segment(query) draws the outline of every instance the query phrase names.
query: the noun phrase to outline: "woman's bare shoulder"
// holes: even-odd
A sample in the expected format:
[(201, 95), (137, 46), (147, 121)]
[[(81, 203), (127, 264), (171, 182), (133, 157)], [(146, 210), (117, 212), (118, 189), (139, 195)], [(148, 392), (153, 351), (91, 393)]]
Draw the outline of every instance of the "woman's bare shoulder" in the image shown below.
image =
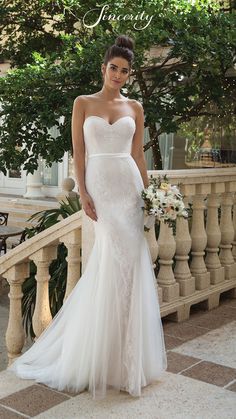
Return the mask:
[(128, 99), (127, 102), (134, 110), (138, 110), (142, 109), (142, 105), (141, 102), (138, 101), (134, 99)]
[(85, 114), (86, 109), (88, 108), (90, 104), (94, 101), (94, 96), (92, 95), (80, 95), (76, 97), (74, 101), (74, 108), (81, 111)]
[(129, 99), (131, 105), (133, 105), (133, 106), (138, 108), (142, 107), (141, 101), (140, 103), (138, 100), (133, 99)]
[(88, 101), (88, 97), (91, 95), (81, 95), (77, 96), (74, 100), (74, 103), (86, 103), (84, 102)]
[(85, 103), (96, 98), (96, 96), (92, 94), (90, 95), (80, 95), (75, 98), (74, 102), (77, 103)]
[(143, 107), (141, 103), (141, 102), (138, 101), (134, 99), (129, 99), (129, 104), (131, 107), (134, 113), (136, 120), (140, 118), (142, 115), (143, 117), (144, 112)]

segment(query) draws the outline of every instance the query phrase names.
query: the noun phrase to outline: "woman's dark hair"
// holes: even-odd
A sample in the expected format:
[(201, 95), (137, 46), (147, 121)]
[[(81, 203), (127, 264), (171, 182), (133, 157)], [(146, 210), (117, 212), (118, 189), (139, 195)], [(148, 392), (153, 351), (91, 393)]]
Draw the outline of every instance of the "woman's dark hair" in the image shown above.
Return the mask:
[(107, 63), (111, 60), (116, 57), (121, 57), (127, 60), (129, 64), (130, 68), (131, 68), (133, 62), (134, 56), (133, 50), (134, 46), (134, 42), (133, 39), (125, 35), (121, 35), (116, 38), (115, 43), (116, 44), (114, 44), (108, 48), (105, 54), (104, 59), (104, 64), (107, 65)]

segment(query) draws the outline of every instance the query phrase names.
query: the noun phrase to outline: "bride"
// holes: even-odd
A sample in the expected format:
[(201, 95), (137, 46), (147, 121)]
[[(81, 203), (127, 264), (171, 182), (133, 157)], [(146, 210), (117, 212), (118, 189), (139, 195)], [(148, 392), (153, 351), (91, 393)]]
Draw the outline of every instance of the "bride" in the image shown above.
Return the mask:
[(141, 191), (149, 184), (143, 148), (144, 124), (143, 107), (138, 101), (126, 98), (120, 91), (129, 77), (134, 56), (133, 49), (133, 40), (125, 35), (117, 36), (115, 43), (107, 49), (101, 68), (103, 76), (103, 85), (101, 90), (91, 95), (81, 95), (74, 100), (72, 123), (73, 156), (76, 179), (78, 184), (81, 203), (86, 215), (93, 221), (95, 240), (83, 274), (57, 314), (29, 350), (16, 359), (8, 368), (24, 379), (32, 379), (56, 389), (78, 392), (88, 390), (94, 398), (104, 398), (109, 387), (118, 392), (123, 390), (135, 397), (141, 396), (141, 388), (159, 379), (167, 366), (166, 352), (158, 298), (155, 287), (155, 277), (148, 245), (144, 232), (144, 215), (142, 207)]

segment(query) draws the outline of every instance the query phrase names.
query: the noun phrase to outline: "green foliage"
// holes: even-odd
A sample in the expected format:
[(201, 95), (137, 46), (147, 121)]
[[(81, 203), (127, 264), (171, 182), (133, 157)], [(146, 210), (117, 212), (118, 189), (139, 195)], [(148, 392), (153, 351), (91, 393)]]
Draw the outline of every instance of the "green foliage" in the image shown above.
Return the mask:
[[(6, 174), (6, 169), (15, 169), (22, 165), (25, 170), (32, 173), (37, 168), (39, 155), (50, 165), (55, 161), (61, 161), (65, 151), (72, 151), (70, 122), (73, 102), (76, 96), (83, 94), (90, 94), (100, 89), (103, 85), (100, 68), (106, 48), (113, 43), (118, 34), (125, 33), (135, 39), (135, 59), (132, 75), (132, 82), (123, 93), (142, 102), (144, 107), (146, 117), (145, 124), (149, 129), (151, 140), (145, 145), (144, 151), (153, 146), (154, 160), (158, 166), (158, 136), (163, 132), (176, 132), (181, 124), (201, 115), (211, 115), (213, 111), (222, 116), (235, 114), (235, 99), (236, 89), (235, 76), (228, 76), (235, 63), (236, 29), (235, 13), (225, 13), (220, 10), (218, 3), (212, 0), (151, 0), (147, 2), (121, 1), (107, 1), (109, 8), (107, 14), (112, 13), (124, 15), (129, 9), (134, 16), (145, 12), (145, 16), (153, 16), (151, 23), (143, 30), (139, 30), (148, 22), (144, 20), (101, 20), (99, 24), (90, 29), (83, 25), (83, 19), (86, 12), (93, 9), (89, 14), (87, 23), (95, 23), (102, 8), (93, 1), (81, 2), (69, 0), (60, 0), (56, 2), (38, 0), (29, 4), (25, 1), (17, 0), (10, 6), (8, 0), (4, 0), (0, 16), (0, 26), (5, 41), (0, 44), (0, 54), (11, 61), (15, 68), (5, 77), (0, 78), (0, 98), (2, 105), (0, 116), (4, 120), (0, 130), (0, 170)], [(153, 47), (159, 47), (163, 53), (162, 57), (148, 56), (147, 52)], [(49, 132), (54, 125), (58, 128), (59, 135), (55, 139)], [(156, 123), (160, 123), (160, 128), (156, 129)]]
[(28, 221), (37, 221), (36, 225), (30, 228), (27, 228), (27, 237), (29, 238), (50, 227), (60, 221), (77, 212), (81, 210), (81, 206), (78, 195), (74, 196), (76, 197), (71, 198), (67, 197), (66, 202), (62, 200), (60, 203), (60, 207), (58, 208), (49, 209), (37, 212), (30, 217)]

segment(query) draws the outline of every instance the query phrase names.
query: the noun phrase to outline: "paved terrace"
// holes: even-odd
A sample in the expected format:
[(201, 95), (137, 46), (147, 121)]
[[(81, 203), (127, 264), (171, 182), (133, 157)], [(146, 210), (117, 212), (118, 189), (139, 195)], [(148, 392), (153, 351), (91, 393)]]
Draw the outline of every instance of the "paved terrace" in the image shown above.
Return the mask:
[(8, 299), (6, 289), (0, 297), (0, 321), (1, 333), (0, 350), (1, 354), (0, 375), (0, 419), (36, 418), (45, 419), (83, 419), (88, 418), (113, 419), (212, 419), (236, 419), (236, 299), (229, 299), (226, 294), (221, 296), (220, 306), (210, 311), (205, 311), (201, 305), (192, 306), (190, 319), (181, 323), (176, 323), (166, 318), (163, 322), (168, 359), (168, 369), (161, 380), (145, 388), (140, 398), (134, 398), (123, 391), (115, 396), (110, 389), (106, 400), (94, 401), (87, 391), (77, 394), (53, 390), (31, 380), (22, 380), (16, 377), (13, 373), (5, 371), (7, 360), (4, 338), (8, 316)]

